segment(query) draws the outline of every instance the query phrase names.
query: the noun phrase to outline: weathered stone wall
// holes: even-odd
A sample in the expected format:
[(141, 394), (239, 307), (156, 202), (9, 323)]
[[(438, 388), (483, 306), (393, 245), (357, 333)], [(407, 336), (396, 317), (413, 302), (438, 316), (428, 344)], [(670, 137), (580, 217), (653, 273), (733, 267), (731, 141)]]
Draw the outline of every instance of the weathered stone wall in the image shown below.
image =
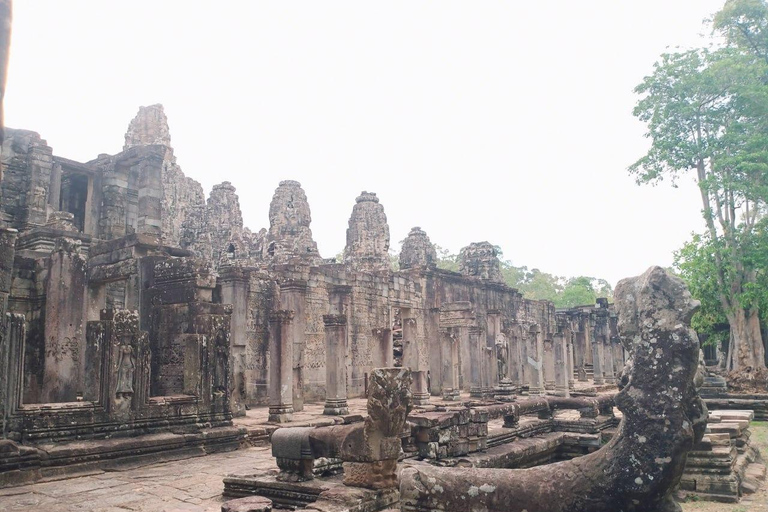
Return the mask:
[(40, 226), (45, 224), (47, 219), (48, 200), (53, 164), (52, 150), (39, 134), (31, 131), (10, 129), (6, 128), (5, 132), (6, 136), (2, 148), (2, 165), (4, 172), (1, 187), (0, 208), (4, 220), (12, 227), (21, 229), (36, 225)]

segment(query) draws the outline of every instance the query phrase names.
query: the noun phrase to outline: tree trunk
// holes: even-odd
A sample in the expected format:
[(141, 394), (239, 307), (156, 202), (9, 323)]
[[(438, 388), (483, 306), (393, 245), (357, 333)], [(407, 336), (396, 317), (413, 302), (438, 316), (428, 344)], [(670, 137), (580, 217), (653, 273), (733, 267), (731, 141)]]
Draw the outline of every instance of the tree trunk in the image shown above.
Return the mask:
[(750, 367), (754, 369), (765, 368), (765, 352), (760, 325), (759, 311), (755, 308), (747, 310), (737, 306), (728, 316), (732, 337), (733, 350), (732, 369), (736, 370)]

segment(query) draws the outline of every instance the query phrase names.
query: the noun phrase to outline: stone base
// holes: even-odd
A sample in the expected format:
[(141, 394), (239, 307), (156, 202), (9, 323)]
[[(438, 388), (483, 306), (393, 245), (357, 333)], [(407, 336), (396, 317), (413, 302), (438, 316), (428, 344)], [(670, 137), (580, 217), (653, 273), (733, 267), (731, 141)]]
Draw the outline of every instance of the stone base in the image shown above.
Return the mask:
[(511, 401), (515, 400), (515, 394), (518, 388), (512, 384), (512, 382), (506, 379), (502, 379), (497, 387), (493, 391), (493, 399), (501, 401)]
[(538, 396), (545, 395), (545, 388), (531, 387), (529, 387), (528, 394), (530, 396)]
[(372, 489), (380, 489), (395, 488), (397, 485), (396, 469), (397, 465), (397, 459), (371, 462), (343, 462), (344, 476), (343, 483), (348, 486), (355, 487), (362, 487)]
[(414, 405), (419, 406), (429, 405), (430, 395), (429, 393), (413, 393), (412, 401)]
[(484, 398), (485, 396), (485, 392), (483, 388), (477, 387), (473, 387), (471, 388), (470, 389), (470, 397), (475, 398)]
[(448, 389), (443, 391), (443, 400), (448, 401), (456, 401), (460, 400), (460, 394), (458, 390), (454, 389)]
[(349, 410), (348, 405), (346, 399), (326, 399), (323, 415), (349, 415)]
[(545, 381), (545, 389), (549, 391), (550, 390), (555, 390), (556, 386), (556, 385), (555, 381)]
[(292, 405), (288, 405), (284, 406), (269, 406), (269, 412), (268, 421), (275, 423), (286, 423), (292, 421), (292, 415), (294, 411)]

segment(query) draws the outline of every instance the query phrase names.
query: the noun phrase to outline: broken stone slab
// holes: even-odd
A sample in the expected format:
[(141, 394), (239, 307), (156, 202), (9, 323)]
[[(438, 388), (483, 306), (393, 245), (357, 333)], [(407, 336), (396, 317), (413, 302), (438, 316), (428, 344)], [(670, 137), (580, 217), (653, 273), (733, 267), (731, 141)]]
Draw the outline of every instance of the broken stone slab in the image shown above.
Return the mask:
[(221, 512), (272, 512), (272, 500), (261, 496), (250, 496), (227, 501), (221, 507)]
[(753, 421), (755, 417), (754, 411), (750, 410), (716, 410), (714, 411), (710, 411), (710, 419), (716, 418), (720, 421)]

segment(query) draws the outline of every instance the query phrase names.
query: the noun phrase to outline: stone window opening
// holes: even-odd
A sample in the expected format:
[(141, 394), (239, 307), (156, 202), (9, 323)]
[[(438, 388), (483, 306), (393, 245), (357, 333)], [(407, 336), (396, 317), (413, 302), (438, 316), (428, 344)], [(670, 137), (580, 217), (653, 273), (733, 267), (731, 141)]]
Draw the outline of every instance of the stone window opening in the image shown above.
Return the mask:
[(236, 254), (236, 249), (234, 245), (235, 244), (230, 243), (228, 247), (226, 252), (228, 260), (229, 259), (234, 259)]
[(63, 177), (60, 190), (60, 202), (59, 209), (73, 214), (74, 217), (73, 222), (79, 231), (84, 232), (86, 216), (86, 208), (88, 197), (88, 188), (89, 180), (88, 176), (76, 174), (71, 174)]

